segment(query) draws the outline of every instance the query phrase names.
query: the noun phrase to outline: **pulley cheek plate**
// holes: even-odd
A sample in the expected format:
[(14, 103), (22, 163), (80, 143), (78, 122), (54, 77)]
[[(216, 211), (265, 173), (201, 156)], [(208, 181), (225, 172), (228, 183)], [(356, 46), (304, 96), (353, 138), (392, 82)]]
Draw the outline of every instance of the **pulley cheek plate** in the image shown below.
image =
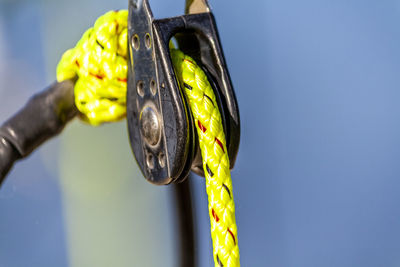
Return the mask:
[[(158, 184), (167, 184), (179, 178), (188, 157), (190, 139), (188, 118), (183, 99), (178, 89), (178, 84), (173, 75), (174, 71), (169, 58), (168, 43), (155, 43), (153, 35), (158, 33), (152, 29), (152, 14), (145, 0), (142, 6), (130, 2), (128, 29), (129, 35), (129, 49), (130, 63), (128, 67), (127, 117), (130, 142), (137, 161), (144, 175), (150, 182)], [(145, 109), (149, 116), (143, 116)], [(150, 117), (152, 121), (146, 121)]]
[(130, 143), (138, 163), (146, 179), (155, 184), (167, 184), (181, 181), (186, 178), (191, 168), (202, 175), (202, 165), (199, 151), (195, 149), (195, 128), (185, 100), (179, 88), (174, 72), (169, 52), (169, 41), (177, 32), (184, 36), (189, 36), (187, 40), (182, 36), (178, 38), (178, 43), (185, 42), (182, 48), (197, 61), (204, 63), (204, 67), (211, 76), (217, 87), (220, 98), (219, 104), (221, 112), (225, 115), (223, 119), (225, 131), (227, 138), (228, 153), (233, 167), (238, 148), (240, 132), (239, 115), (237, 104), (223, 56), (214, 20), (211, 13), (194, 14), (159, 20), (154, 20), (147, 0), (143, 0), (140, 4), (134, 0), (130, 0), (129, 7), (128, 33), (130, 62), (128, 68), (127, 117)]

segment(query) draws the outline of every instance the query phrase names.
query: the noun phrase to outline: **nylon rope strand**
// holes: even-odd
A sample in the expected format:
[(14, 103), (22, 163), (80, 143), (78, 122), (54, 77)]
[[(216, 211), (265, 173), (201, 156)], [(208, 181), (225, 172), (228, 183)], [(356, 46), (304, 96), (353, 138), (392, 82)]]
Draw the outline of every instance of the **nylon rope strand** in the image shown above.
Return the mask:
[(216, 266), (239, 266), (239, 250), (237, 242), (237, 228), (235, 220), (235, 209), (232, 191), (232, 181), (231, 179), (224, 130), (223, 132), (222, 119), (217, 104), (216, 97), (206, 75), (198, 65), (189, 56), (185, 55), (179, 50), (173, 49), (171, 54), (176, 74), (188, 100), (190, 108), (196, 124), (197, 131), (199, 138), (199, 143), (203, 160), (203, 167), (206, 178), (206, 188), (208, 196), (208, 204), (214, 252), (214, 260)]
[[(213, 90), (205, 74), (193, 59), (176, 49), (171, 49), (171, 55), (177, 78), (181, 88), (188, 101), (196, 125), (203, 162), (203, 166), (206, 179), (206, 189), (208, 196), (208, 205), (211, 227), (211, 234), (213, 242), (213, 254), (216, 267), (235, 267), (240, 266), (235, 210), (225, 135), (223, 129), (221, 116)], [(78, 78), (74, 88), (76, 105), (80, 112), (83, 120), (93, 125), (120, 120), (126, 116), (127, 65), (127, 27), (128, 11), (123, 10), (119, 11), (111, 11), (98, 18), (93, 28), (88, 29), (75, 47), (65, 52), (57, 68), (57, 80), (60, 82), (67, 79)]]

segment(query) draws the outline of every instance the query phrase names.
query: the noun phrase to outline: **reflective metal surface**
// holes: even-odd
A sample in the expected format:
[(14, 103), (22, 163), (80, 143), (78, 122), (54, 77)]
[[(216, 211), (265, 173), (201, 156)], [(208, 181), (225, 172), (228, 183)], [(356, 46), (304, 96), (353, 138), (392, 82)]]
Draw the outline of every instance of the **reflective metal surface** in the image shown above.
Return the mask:
[(140, 124), (142, 135), (148, 145), (154, 146), (159, 142), (161, 135), (161, 129), (157, 112), (153, 108), (149, 106), (145, 106), (140, 115)]

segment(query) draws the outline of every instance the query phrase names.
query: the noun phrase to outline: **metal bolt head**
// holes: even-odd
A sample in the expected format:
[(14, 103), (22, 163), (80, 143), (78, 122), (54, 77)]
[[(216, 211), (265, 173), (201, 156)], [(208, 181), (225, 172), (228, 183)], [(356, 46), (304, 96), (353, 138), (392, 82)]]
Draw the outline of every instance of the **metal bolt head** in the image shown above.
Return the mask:
[(148, 153), (146, 157), (146, 162), (147, 166), (149, 169), (153, 169), (154, 167), (154, 158), (152, 154), (150, 153)]
[(144, 90), (144, 85), (143, 81), (138, 81), (137, 84), (137, 86), (136, 86), (138, 94), (142, 97), (143, 97), (145, 93)]
[(140, 115), (140, 124), (142, 135), (146, 143), (147, 143), (152, 146), (153, 146), (157, 145), (160, 139), (161, 135), (161, 129), (158, 117), (158, 113), (151, 107), (149, 106), (145, 106), (142, 111)]
[(135, 33), (132, 37), (131, 43), (132, 41), (132, 45), (136, 51), (137, 50), (140, 48), (140, 40), (138, 35), (136, 34)]
[(146, 33), (145, 38), (145, 44), (147, 49), (150, 49), (151, 47), (151, 37), (149, 33)]
[(150, 85), (150, 90), (153, 96), (155, 96), (157, 93), (157, 85), (155, 81), (153, 80), (151, 80)]
[(162, 152), (160, 152), (158, 156), (159, 164), (163, 169), (165, 166), (165, 160), (166, 162), (165, 154)]

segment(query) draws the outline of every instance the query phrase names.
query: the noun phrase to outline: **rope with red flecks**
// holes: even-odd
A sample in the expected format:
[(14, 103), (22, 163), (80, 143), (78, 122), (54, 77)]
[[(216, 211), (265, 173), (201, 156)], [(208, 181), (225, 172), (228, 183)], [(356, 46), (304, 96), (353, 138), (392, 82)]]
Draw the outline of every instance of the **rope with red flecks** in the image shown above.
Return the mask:
[[(236, 267), (240, 265), (234, 202), (225, 135), (223, 129), (221, 117), (214, 92), (205, 74), (195, 61), (176, 49), (171, 49), (171, 55), (176, 74), (183, 92), (187, 99), (196, 124), (206, 180), (206, 189), (208, 197), (214, 260), (216, 267)], [(75, 103), (80, 112), (83, 119), (93, 125), (97, 125), (106, 122), (115, 121), (125, 117), (126, 112), (127, 68), (127, 10), (109, 12), (98, 19), (95, 24), (94, 28), (89, 29), (78, 43), (76, 47), (67, 51), (58, 65), (57, 74), (58, 81), (79, 77), (75, 85)]]
[(237, 236), (237, 228), (235, 218), (235, 208), (232, 190), (232, 182), (229, 167), (229, 160), (227, 152), (225, 135), (222, 124), (222, 119), (218, 107), (215, 94), (203, 70), (190, 57), (185, 55), (180, 50), (172, 49), (171, 54), (176, 74), (179, 78), (179, 82), (188, 100), (191, 111), (195, 121), (196, 125), (203, 162), (203, 166), (206, 178), (206, 187), (209, 203), (209, 212), (211, 227), (211, 233), (213, 241), (214, 255), (215, 265), (219, 267), (226, 266), (240, 266), (239, 257), (239, 250)]

